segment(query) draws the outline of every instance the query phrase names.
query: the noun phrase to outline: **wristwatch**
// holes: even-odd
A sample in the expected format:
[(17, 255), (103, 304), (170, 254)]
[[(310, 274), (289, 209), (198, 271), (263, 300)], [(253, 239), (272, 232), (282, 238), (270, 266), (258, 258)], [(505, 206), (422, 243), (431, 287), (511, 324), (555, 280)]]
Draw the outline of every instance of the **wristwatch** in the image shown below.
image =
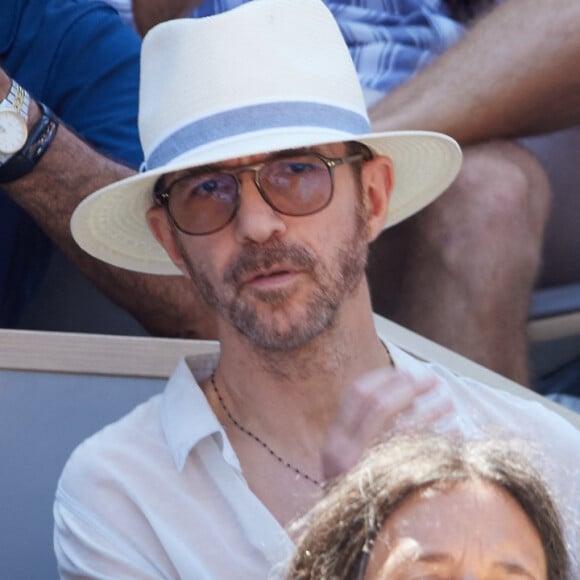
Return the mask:
[(16, 153), (24, 147), (28, 136), (27, 123), (29, 103), (29, 96), (27, 92), (13, 80), (8, 95), (4, 98), (0, 104), (0, 167), (4, 164)]
[(39, 120), (31, 130), (29, 135), (23, 147), (11, 156), (4, 164), (0, 165), (0, 184), (12, 182), (30, 173), (49, 147), (55, 137), (59, 124), (58, 118), (54, 114), (47, 106), (40, 102), (36, 102), (41, 112), (41, 116)]

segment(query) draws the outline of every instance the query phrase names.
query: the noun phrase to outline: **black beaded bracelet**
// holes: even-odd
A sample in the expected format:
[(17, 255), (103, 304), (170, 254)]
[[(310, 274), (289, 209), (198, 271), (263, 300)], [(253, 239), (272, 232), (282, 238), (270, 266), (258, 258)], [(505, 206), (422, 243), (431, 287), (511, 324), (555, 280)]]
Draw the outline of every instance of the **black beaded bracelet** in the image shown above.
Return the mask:
[(39, 102), (38, 105), (41, 111), (41, 118), (32, 129), (26, 142), (23, 148), (9, 159), (4, 165), (0, 166), (0, 183), (8, 183), (17, 180), (31, 172), (47, 150), (52, 142), (56, 134), (59, 125), (59, 121), (52, 111), (45, 105)]

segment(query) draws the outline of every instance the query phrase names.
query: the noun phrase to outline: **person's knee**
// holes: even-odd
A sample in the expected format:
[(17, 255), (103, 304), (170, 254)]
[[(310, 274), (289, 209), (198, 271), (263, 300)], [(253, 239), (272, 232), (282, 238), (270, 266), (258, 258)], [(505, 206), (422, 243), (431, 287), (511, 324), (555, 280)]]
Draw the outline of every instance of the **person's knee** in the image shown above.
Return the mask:
[(549, 210), (550, 200), (550, 185), (546, 174), (541, 164), (531, 152), (514, 142), (504, 141), (498, 141), (466, 148), (464, 166), (456, 185), (464, 190), (463, 195), (474, 200), (475, 210), (480, 213), (480, 219), (485, 220), (487, 225), (501, 232), (530, 236), (534, 239), (541, 239)]
[(463, 167), (456, 181), (443, 196), (426, 210), (417, 223), (423, 237), (451, 271), (462, 266), (467, 256), (470, 262), (491, 265), (498, 260), (511, 261), (516, 260), (530, 268), (536, 267), (539, 258), (544, 228), (549, 209), (550, 189), (547, 177), (541, 165), (531, 153), (515, 143), (499, 141), (465, 148)]

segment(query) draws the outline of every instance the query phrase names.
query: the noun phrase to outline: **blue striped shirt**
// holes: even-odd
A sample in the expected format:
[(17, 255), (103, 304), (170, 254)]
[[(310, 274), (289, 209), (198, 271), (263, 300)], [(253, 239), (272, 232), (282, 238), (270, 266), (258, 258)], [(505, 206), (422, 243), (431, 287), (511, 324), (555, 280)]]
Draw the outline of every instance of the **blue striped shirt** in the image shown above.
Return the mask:
[[(464, 31), (464, 27), (450, 17), (443, 0), (324, 0), (332, 12), (348, 45), (363, 87), (367, 92), (368, 104), (406, 80), (426, 64), (458, 41)], [(196, 17), (212, 15), (229, 10), (251, 0), (206, 0), (201, 6), (194, 10), (192, 15)]]

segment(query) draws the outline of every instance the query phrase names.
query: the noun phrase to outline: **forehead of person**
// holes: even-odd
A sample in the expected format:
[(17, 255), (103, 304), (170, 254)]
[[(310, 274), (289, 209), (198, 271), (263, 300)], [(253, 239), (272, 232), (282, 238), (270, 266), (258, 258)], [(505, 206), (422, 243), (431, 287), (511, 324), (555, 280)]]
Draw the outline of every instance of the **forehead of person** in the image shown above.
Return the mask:
[(442, 491), (429, 488), (415, 492), (402, 503), (385, 522), (375, 542), (363, 580), (407, 580), (411, 578), (433, 578), (451, 580), (506, 580), (510, 579), (543, 580), (547, 578), (546, 555), (538, 532), (520, 505), (508, 492), (493, 484), (476, 480), (458, 483)]

